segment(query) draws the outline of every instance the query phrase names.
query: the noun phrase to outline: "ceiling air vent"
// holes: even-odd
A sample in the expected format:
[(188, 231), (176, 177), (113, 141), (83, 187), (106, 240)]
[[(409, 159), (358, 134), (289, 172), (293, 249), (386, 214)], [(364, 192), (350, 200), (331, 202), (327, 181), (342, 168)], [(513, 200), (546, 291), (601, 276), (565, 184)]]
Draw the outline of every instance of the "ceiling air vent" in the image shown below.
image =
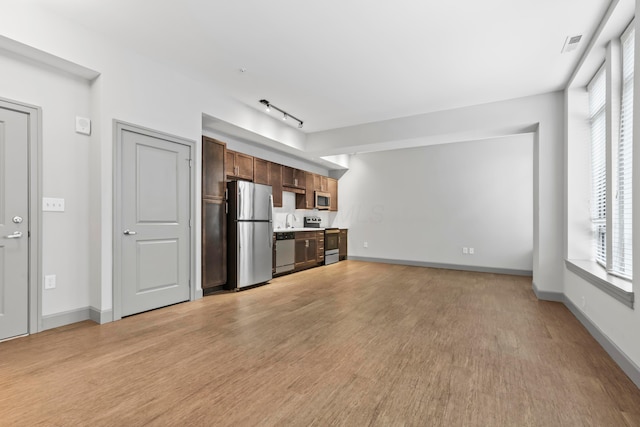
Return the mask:
[(583, 35), (576, 35), (574, 36), (568, 36), (565, 41), (564, 45), (561, 51), (561, 53), (567, 53), (576, 50), (581, 40), (582, 36)]

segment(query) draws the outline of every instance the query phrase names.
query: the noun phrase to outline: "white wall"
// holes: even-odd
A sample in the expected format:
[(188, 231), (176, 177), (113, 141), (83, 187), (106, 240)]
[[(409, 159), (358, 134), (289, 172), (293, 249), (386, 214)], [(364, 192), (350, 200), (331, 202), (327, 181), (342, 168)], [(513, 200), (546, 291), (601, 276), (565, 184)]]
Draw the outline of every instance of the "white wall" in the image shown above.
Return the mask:
[[(540, 95), (431, 113), (317, 133), (309, 135), (308, 146), (320, 155), (330, 154), (340, 147), (346, 147), (353, 152), (355, 147), (361, 151), (384, 149), (400, 146), (404, 148), (464, 141), (474, 141), (502, 136), (534, 132), (533, 187), (533, 279), (538, 289), (551, 292), (563, 292), (563, 280), (563, 191), (564, 125), (563, 93), (555, 92)], [(342, 178), (340, 200), (348, 195), (343, 192)]]
[(42, 107), (42, 188), (44, 197), (65, 198), (65, 212), (43, 212), (42, 217), (42, 252), (43, 274), (56, 274), (57, 288), (42, 292), (42, 315), (53, 314), (90, 306), (89, 267), (90, 241), (89, 214), (89, 152), (93, 142), (91, 137), (75, 133), (75, 116), (91, 117), (90, 86), (88, 81), (9, 56), (0, 56), (0, 67), (2, 74), (0, 81), (0, 96)]
[[(387, 259), (531, 271), (533, 252), (533, 138), (531, 134), (488, 140), (446, 144), (419, 148), (360, 154), (352, 157), (349, 171), (340, 180), (339, 211), (336, 223), (349, 225), (349, 256)], [(462, 247), (474, 247), (475, 255), (463, 255)], [(362, 246), (366, 240), (368, 248)]]

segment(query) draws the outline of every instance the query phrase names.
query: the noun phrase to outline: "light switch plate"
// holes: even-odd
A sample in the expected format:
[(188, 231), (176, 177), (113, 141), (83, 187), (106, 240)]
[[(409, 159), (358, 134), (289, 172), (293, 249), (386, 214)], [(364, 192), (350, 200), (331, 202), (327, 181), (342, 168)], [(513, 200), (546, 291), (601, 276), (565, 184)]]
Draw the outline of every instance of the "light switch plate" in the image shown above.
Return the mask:
[(51, 198), (43, 197), (43, 211), (60, 212), (64, 212), (65, 208), (65, 202), (63, 198)]

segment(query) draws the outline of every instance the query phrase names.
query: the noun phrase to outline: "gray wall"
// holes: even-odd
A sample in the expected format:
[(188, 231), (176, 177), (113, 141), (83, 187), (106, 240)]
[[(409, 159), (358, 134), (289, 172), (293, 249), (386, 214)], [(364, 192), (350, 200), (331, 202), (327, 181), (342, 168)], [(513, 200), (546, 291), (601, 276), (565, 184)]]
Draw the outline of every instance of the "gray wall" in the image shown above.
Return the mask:
[[(349, 255), (354, 256), (532, 271), (533, 231), (533, 136), (529, 134), (497, 139), (446, 144), (419, 148), (360, 154), (352, 157), (349, 170), (340, 180), (340, 209), (335, 224), (349, 226)], [(475, 255), (463, 254), (462, 247), (474, 247)], [(368, 248), (363, 247), (366, 240)]]

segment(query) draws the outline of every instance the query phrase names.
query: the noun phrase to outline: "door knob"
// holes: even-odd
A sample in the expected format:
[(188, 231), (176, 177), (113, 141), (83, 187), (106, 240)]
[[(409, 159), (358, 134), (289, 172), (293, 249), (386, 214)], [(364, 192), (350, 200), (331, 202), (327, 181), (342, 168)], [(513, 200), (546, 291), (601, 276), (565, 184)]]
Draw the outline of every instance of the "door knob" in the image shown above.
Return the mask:
[(19, 231), (15, 231), (13, 234), (5, 236), (5, 238), (10, 239), (14, 239), (21, 238), (23, 234), (23, 233)]
[(138, 233), (134, 231), (130, 231), (129, 229), (125, 229), (127, 230), (124, 230), (123, 234), (128, 235), (134, 235)]

